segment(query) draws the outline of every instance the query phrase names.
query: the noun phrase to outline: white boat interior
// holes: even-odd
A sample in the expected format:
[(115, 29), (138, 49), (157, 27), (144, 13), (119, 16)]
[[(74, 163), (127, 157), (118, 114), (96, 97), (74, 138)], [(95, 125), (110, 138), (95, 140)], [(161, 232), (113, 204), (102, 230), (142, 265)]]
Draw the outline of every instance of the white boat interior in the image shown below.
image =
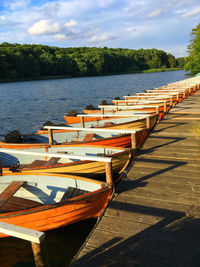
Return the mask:
[[(56, 153), (72, 155), (87, 156), (99, 156), (103, 157), (108, 156), (112, 156), (113, 154), (125, 151), (127, 149), (121, 148), (100, 147), (96, 146), (62, 146), (56, 147), (58, 146), (48, 147), (48, 151), (47, 152), (45, 148), (42, 148), (20, 149), (19, 151), (40, 152)], [(17, 154), (14, 152), (4, 153), (6, 152), (0, 152), (0, 161), (3, 167), (22, 164), (22, 165), (27, 164), (29, 164), (36, 160), (43, 160), (48, 161), (52, 158), (51, 157), (43, 156), (29, 155)], [(64, 163), (75, 162), (80, 161), (77, 159), (76, 159), (57, 158), (56, 164), (57, 163)]]
[(72, 177), (65, 175), (62, 176), (58, 175), (53, 175), (43, 174), (45, 175), (37, 174), (32, 175), (9, 175), (1, 176), (0, 189), (0, 194), (13, 182), (26, 181), (17, 191), (13, 196), (18, 197), (33, 201), (36, 201), (42, 204), (51, 204), (56, 203), (61, 201), (64, 196), (66, 199), (82, 195), (86, 193), (94, 191), (100, 189), (102, 184), (101, 182), (95, 182), (89, 179), (80, 179), (76, 177)]

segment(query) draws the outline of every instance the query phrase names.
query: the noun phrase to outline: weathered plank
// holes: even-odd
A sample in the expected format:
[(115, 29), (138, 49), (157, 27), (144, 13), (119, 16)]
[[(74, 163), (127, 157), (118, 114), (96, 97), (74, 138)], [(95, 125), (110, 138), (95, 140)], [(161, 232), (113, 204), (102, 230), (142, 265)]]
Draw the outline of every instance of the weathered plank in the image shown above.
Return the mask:
[(87, 241), (86, 245), (79, 255), (78, 259), (71, 265), (78, 266), (171, 266), (196, 266), (200, 265), (199, 250), (200, 216), (200, 140), (190, 130), (193, 126), (195, 121), (199, 122), (200, 116), (200, 92), (197, 92), (172, 109), (158, 125), (154, 129), (137, 155), (136, 160), (128, 174), (128, 177), (122, 181), (118, 189), (118, 193), (109, 205), (102, 219)]

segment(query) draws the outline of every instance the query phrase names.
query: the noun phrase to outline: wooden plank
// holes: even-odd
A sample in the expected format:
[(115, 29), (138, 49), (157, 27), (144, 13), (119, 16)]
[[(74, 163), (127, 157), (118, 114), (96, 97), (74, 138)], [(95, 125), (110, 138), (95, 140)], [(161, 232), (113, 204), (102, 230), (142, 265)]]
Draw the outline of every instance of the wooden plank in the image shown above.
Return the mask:
[(49, 159), (47, 163), (46, 161), (46, 165), (53, 165), (57, 163), (57, 162), (61, 159), (57, 157), (53, 157)]
[(95, 134), (93, 133), (88, 134), (90, 133), (86, 134), (83, 140), (85, 142), (91, 141), (93, 138)]
[(25, 184), (25, 181), (13, 181), (12, 183), (8, 185), (6, 189), (2, 192), (1, 191), (0, 198), (0, 208), (2, 208), (11, 197)]
[(135, 130), (123, 129), (108, 129), (104, 128), (106, 129), (96, 128), (87, 128), (71, 127), (55, 126), (46, 126), (43, 128), (47, 129), (51, 128), (52, 129), (62, 130), (77, 131), (81, 131), (98, 132), (106, 132), (123, 134), (132, 133), (136, 133), (137, 131), (141, 131), (142, 129), (140, 128)]
[[(122, 181), (113, 200), (109, 204), (103, 218), (97, 226), (95, 230), (87, 241), (86, 246), (80, 254), (78, 260), (71, 266), (94, 266), (99, 264), (103, 266), (167, 266), (196, 266), (200, 261), (195, 251), (198, 251), (199, 243), (198, 233), (200, 230), (200, 178), (200, 160), (199, 155), (200, 141), (193, 136), (185, 135), (192, 124), (185, 116), (181, 116), (179, 121), (173, 121), (175, 114), (167, 116), (167, 120), (161, 121), (154, 132), (147, 139), (141, 151), (137, 156), (136, 160), (128, 174), (127, 179)], [(192, 96), (188, 106), (192, 108), (196, 103), (196, 98)], [(193, 118), (198, 122), (198, 116), (188, 115)], [(185, 136), (180, 136), (183, 132)]]
[(2, 222), (0, 222), (0, 232), (5, 234), (8, 235), (16, 237), (21, 239), (26, 240), (31, 242), (40, 243), (44, 240), (45, 236), (46, 235), (42, 232), (18, 226)]
[(0, 208), (0, 211), (3, 212), (17, 211), (22, 210), (29, 208), (31, 208), (38, 207), (42, 205), (42, 203), (35, 201), (18, 197), (11, 197), (6, 203), (4, 206)]
[(66, 154), (53, 153), (41, 152), (33, 152), (21, 150), (10, 149), (0, 148), (0, 152), (11, 153), (17, 154), (30, 155), (41, 156), (46, 157), (44, 156), (50, 157), (54, 157), (63, 158), (72, 159), (87, 160), (103, 162), (111, 162), (112, 160), (112, 158), (107, 157), (89, 156), (70, 155)]

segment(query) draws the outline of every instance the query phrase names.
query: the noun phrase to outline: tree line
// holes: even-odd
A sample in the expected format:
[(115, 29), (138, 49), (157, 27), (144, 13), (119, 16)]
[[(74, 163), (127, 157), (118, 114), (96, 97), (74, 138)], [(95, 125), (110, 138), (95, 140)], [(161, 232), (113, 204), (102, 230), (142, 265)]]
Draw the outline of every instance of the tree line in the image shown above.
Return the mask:
[(5, 43), (0, 44), (0, 79), (35, 79), (50, 76), (67, 76), (71, 77), (97, 75), (128, 72), (138, 72), (150, 69), (162, 69), (182, 67), (182, 59), (176, 59), (173, 55), (161, 50), (153, 49), (141, 49), (137, 50), (116, 48), (118, 49), (103, 47), (105, 48), (89, 47), (75, 47), (63, 48), (32, 44), (12, 44), (3, 42)]
[(192, 37), (190, 41), (190, 43), (187, 48), (188, 48), (188, 52), (189, 56), (186, 58), (185, 69), (186, 71), (190, 71), (192, 73), (190, 74), (195, 74), (200, 73), (200, 24), (198, 24), (197, 27), (192, 29), (191, 36)]

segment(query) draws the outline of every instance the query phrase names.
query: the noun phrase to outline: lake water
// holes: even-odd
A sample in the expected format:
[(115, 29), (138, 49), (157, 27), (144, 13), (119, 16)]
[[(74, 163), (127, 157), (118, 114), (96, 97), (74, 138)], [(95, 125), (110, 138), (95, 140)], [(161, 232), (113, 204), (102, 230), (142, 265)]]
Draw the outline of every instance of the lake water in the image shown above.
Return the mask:
[[(79, 111), (83, 109), (89, 104), (96, 106), (103, 100), (110, 101), (117, 96), (121, 97), (124, 95), (131, 94), (156, 87), (187, 78), (184, 71), (167, 72), (142, 74), (131, 74), (84, 78), (62, 79), (42, 81), (36, 81), (9, 83), (0, 84), (0, 94), (1, 98), (0, 115), (0, 135), (2, 136), (11, 131), (17, 129), (23, 133), (30, 133), (35, 131), (45, 122), (49, 120), (56, 122), (64, 122), (63, 116), (70, 110), (75, 109)], [(94, 225), (96, 220), (90, 220), (47, 232), (47, 245), (50, 262), (50, 266), (67, 266), (73, 256), (79, 248)], [(28, 267), (35, 266), (31, 249), (29, 242), (10, 237), (0, 240), (0, 249), (1, 253), (0, 262), (0, 266), (13, 266), (17, 267), (28, 266)]]
[(0, 95), (1, 99), (0, 114), (0, 136), (3, 136), (9, 132), (16, 129), (23, 133), (32, 133), (42, 126), (43, 123), (49, 120), (55, 122), (64, 122), (63, 116), (70, 110), (75, 109), (80, 112), (83, 109), (89, 104), (96, 106), (101, 103), (102, 100), (107, 100), (108, 102), (118, 96), (121, 97), (125, 95), (143, 91), (146, 89), (151, 89), (176, 81), (182, 80), (187, 78), (184, 71), (176, 71), (153, 73), (132, 74), (94, 77), (78, 78), (63, 79), (36, 81), (5, 83), (0, 84)]

